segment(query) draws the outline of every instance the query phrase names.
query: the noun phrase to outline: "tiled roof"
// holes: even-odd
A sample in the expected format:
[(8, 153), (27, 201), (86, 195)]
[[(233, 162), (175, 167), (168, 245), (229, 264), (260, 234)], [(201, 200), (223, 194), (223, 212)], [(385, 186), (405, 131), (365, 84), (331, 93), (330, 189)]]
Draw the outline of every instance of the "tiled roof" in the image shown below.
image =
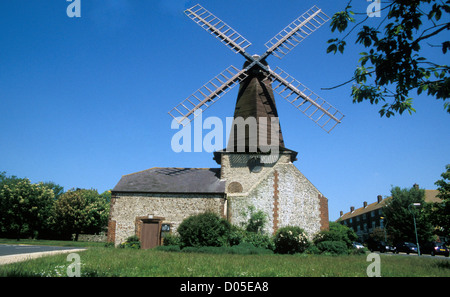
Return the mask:
[[(365, 207), (358, 208), (353, 211), (343, 214), (337, 221), (344, 220), (355, 217), (361, 215), (365, 213), (368, 213), (374, 210), (381, 208), (385, 206), (387, 201), (393, 197), (387, 197), (379, 202), (375, 202), (371, 204), (369, 204)], [(431, 202), (435, 203), (439, 203), (443, 200), (435, 196), (440, 193), (439, 192), (438, 190), (425, 190), (425, 202), (431, 203)]]
[(387, 197), (389, 198), (384, 199), (379, 202), (375, 202), (371, 204), (369, 204), (365, 207), (362, 207), (354, 210), (354, 211), (346, 213), (337, 220), (344, 220), (361, 215), (369, 212), (383, 207), (386, 205), (386, 201), (390, 199), (392, 197)]
[(157, 193), (207, 193), (209, 194), (214, 193), (225, 194), (225, 181), (220, 180), (220, 168), (161, 168), (157, 167), (123, 176), (112, 191), (117, 192)]

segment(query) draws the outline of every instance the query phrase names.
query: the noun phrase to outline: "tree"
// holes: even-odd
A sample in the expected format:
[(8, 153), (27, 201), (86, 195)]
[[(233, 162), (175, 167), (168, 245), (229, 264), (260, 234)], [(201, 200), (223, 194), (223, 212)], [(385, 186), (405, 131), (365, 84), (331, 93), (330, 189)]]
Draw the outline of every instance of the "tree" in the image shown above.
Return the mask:
[(75, 234), (75, 240), (78, 240), (78, 235), (83, 232), (90, 233), (96, 233), (102, 231), (102, 229), (107, 223), (109, 212), (109, 206), (105, 197), (98, 194), (97, 190), (91, 189), (71, 189), (60, 196), (60, 198), (55, 202), (54, 207), (53, 224), (65, 237), (69, 237), (73, 234)]
[(314, 241), (316, 245), (321, 242), (328, 241), (340, 241), (344, 242), (347, 248), (351, 248), (353, 242), (358, 238), (354, 230), (346, 226), (336, 222), (329, 222), (329, 230), (322, 230), (315, 236)]
[[(413, 211), (415, 217), (419, 242), (425, 242), (430, 240), (432, 236), (432, 232), (433, 228), (430, 219), (429, 213), (427, 210), (427, 206), (424, 200), (425, 194), (424, 190), (415, 186), (410, 189), (395, 187), (391, 188), (391, 193), (392, 197), (388, 199), (386, 206), (383, 207), (383, 212), (388, 224), (386, 228), (387, 234), (396, 242), (404, 241), (415, 242), (415, 230), (413, 220)], [(420, 206), (412, 206), (414, 203), (420, 203)]]
[(437, 190), (439, 191), (438, 198), (442, 199), (442, 203), (434, 203), (432, 207), (432, 220), (435, 226), (437, 226), (437, 235), (445, 236), (446, 237), (450, 237), (450, 163), (446, 167), (446, 172), (441, 174), (442, 179), (438, 181), (434, 184), (438, 186)]
[(1, 216), (0, 226), (3, 233), (9, 234), (14, 233), (18, 241), (25, 232), (34, 237), (45, 224), (50, 216), (54, 195), (53, 190), (48, 188), (42, 183), (32, 184), (29, 179), (23, 178), (18, 178), (14, 176), (8, 177), (4, 172), (0, 174), (0, 218)]
[(47, 182), (43, 182), (43, 185), (48, 188), (53, 190), (54, 194), (54, 199), (57, 200), (64, 192), (64, 187), (55, 183), (51, 181)]
[[(450, 0), (445, 1), (423, 0), (391, 0), (383, 3), (384, 7), (377, 13), (381, 16), (375, 26), (363, 25), (357, 34), (356, 44), (362, 44), (369, 52), (361, 52), (360, 65), (356, 68), (353, 78), (337, 87), (353, 82), (351, 95), (354, 103), (368, 101), (372, 104), (386, 102), (379, 111), (380, 115), (388, 117), (408, 111), (411, 115), (415, 110), (412, 105), (414, 99), (409, 96), (410, 91), (416, 90), (417, 94), (427, 91), (428, 95), (444, 101), (450, 97), (450, 67), (430, 60), (431, 56), (435, 59), (436, 53), (432, 53), (428, 58), (422, 49), (425, 43), (432, 47), (439, 47), (443, 55), (447, 54), (450, 47), (450, 41), (443, 38), (448, 38), (448, 30), (450, 30)], [(355, 17), (356, 13), (351, 10), (351, 0), (343, 11), (333, 14), (331, 25), (331, 32), (337, 30), (342, 33), (347, 29), (349, 22), (356, 22)], [(328, 53), (344, 52), (346, 45), (346, 38), (358, 27), (364, 23), (373, 22), (375, 18), (371, 18), (368, 11), (357, 15), (365, 15), (361, 21), (354, 25), (344, 37), (329, 39)], [(450, 114), (450, 102), (444, 102), (444, 107)], [(379, 28), (385, 23), (383, 34)]]

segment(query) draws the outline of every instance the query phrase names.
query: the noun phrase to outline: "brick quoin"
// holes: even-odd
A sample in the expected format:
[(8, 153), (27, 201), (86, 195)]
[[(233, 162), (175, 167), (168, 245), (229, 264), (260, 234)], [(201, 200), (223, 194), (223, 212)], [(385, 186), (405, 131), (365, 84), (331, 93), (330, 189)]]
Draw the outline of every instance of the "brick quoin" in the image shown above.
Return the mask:
[(325, 197), (319, 194), (319, 201), (320, 221), (320, 230), (329, 230), (329, 224), (328, 205), (328, 199)]
[(111, 198), (110, 208), (110, 212), (108, 222), (107, 242), (112, 243), (116, 242), (115, 241), (116, 234), (116, 221), (114, 220), (112, 220), (112, 216), (114, 208), (114, 207), (117, 197), (114, 193)]
[(274, 172), (274, 191), (273, 198), (274, 202), (273, 213), (273, 234), (275, 235), (278, 229), (279, 217), (278, 210), (279, 212), (279, 208), (278, 193), (279, 195), (278, 186), (278, 173), (275, 169)]
[(107, 242), (112, 243), (116, 242), (115, 241), (116, 222), (115, 220), (109, 220), (108, 225)]

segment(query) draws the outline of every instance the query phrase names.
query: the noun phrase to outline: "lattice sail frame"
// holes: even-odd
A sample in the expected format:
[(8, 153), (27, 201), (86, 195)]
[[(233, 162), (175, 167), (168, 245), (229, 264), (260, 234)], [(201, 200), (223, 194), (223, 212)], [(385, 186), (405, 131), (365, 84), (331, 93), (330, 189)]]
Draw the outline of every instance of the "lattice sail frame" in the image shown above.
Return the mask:
[(330, 18), (320, 9), (315, 5), (287, 26), (264, 45), (268, 48), (267, 52), (271, 53), (275, 56), (281, 59), (307, 37), (328, 21)]
[(204, 8), (198, 4), (187, 10), (186, 9), (185, 14), (201, 27), (213, 35), (217, 38), (223, 43), (236, 53), (244, 53), (246, 48), (252, 44), (236, 31), (220, 19)]
[(201, 112), (209, 107), (230, 90), (248, 76), (247, 71), (256, 65), (269, 73), (267, 79), (271, 79), (275, 85), (274, 90), (312, 120), (324, 130), (329, 133), (336, 125), (340, 123), (344, 115), (335, 108), (284, 71), (278, 68), (273, 71), (262, 62), (271, 54), (281, 59), (307, 37), (330, 19), (322, 10), (314, 6), (292, 22), (264, 45), (269, 49), (262, 55), (250, 55), (245, 51), (251, 44), (250, 42), (223, 21), (198, 4), (184, 11), (186, 15), (205, 30), (218, 39), (234, 52), (241, 54), (250, 62), (247, 67), (239, 71), (236, 67), (230, 66), (191, 95), (171, 110), (169, 114), (184, 126), (188, 124)]
[(272, 80), (272, 89), (312, 120), (328, 133), (340, 122), (344, 116), (343, 114), (330, 104), (294, 78), (278, 67), (271, 71), (270, 72), (269, 76)]
[(205, 84), (190, 96), (173, 108), (169, 113), (180, 124), (185, 126), (199, 114), (194, 111), (201, 109), (204, 111), (235, 86), (248, 76), (244, 70), (240, 70), (232, 65)]

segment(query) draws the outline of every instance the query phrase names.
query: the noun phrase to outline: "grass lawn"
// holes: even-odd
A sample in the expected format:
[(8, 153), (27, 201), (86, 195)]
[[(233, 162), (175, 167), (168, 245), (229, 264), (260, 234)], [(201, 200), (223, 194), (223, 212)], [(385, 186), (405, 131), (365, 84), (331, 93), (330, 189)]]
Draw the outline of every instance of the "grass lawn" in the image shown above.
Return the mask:
[[(308, 255), (299, 254), (295, 255), (242, 255), (220, 254), (206, 254), (158, 251), (154, 250), (144, 250), (122, 249), (99, 247), (90, 247), (87, 251), (79, 252), (81, 263), (81, 276), (119, 276), (134, 277), (157, 276), (162, 277), (169, 276), (178, 277), (182, 276), (193, 277), (205, 276), (216, 277), (297, 277), (306, 276), (315, 277), (328, 276), (339, 277), (366, 276), (366, 268), (372, 262), (366, 262), (366, 255), (340, 256)], [(450, 260), (388, 255), (381, 255), (381, 276), (397, 277), (418, 276), (431, 276), (450, 277)], [(67, 267), (72, 263), (66, 260), (67, 255), (55, 255), (28, 261), (0, 266), (0, 276), (66, 276)]]

